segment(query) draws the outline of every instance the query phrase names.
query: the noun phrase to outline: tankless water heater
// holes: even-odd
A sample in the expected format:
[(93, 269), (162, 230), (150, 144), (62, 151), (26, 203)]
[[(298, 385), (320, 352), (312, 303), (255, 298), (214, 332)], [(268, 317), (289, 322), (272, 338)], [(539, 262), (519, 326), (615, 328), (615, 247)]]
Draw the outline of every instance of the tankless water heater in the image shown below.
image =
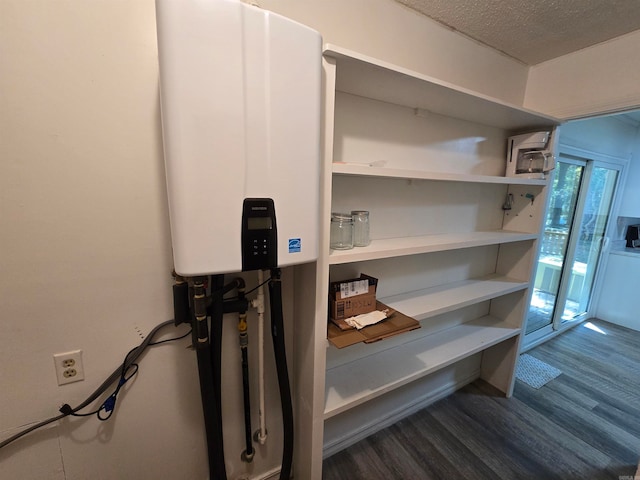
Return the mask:
[(177, 273), (186, 276), (227, 273), (315, 261), (318, 255), (321, 67), (321, 36), (312, 29), (270, 12), (233, 0), (156, 0), (163, 138), (174, 262)]

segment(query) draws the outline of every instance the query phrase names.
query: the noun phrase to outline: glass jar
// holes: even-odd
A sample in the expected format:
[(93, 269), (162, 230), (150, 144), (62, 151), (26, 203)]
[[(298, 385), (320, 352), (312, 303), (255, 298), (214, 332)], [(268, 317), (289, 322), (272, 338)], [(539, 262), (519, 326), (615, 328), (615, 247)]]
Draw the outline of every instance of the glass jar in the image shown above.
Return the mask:
[(353, 211), (351, 212), (354, 224), (354, 246), (358, 247), (362, 247), (370, 245), (370, 236), (369, 211)]
[(330, 249), (344, 250), (354, 248), (354, 223), (352, 215), (347, 213), (332, 213), (330, 228)]

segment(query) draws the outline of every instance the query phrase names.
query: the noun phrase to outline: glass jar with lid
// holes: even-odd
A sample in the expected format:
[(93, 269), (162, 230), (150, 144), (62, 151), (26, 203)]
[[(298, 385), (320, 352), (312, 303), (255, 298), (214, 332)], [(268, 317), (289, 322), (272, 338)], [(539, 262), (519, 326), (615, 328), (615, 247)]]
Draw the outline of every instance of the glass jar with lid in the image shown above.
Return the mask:
[(370, 242), (370, 233), (369, 212), (361, 210), (351, 211), (354, 224), (354, 246), (359, 247), (369, 246)]
[(353, 216), (349, 213), (344, 213), (334, 212), (331, 217), (330, 232), (330, 249), (343, 250), (354, 248), (354, 225)]

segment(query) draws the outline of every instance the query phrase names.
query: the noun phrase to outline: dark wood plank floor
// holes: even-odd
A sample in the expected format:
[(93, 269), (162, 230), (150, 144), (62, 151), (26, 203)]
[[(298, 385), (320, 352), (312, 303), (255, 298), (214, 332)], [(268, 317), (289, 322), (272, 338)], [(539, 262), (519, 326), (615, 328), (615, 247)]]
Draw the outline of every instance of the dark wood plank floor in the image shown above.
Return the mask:
[(590, 324), (600, 329), (603, 334), (582, 324), (527, 353), (561, 370), (562, 374), (538, 390), (517, 380), (513, 398), (507, 399), (485, 382), (476, 381), (458, 392), (326, 459), (323, 465), (324, 480), (391, 479), (582, 479), (632, 480), (640, 457), (640, 333), (593, 319)]

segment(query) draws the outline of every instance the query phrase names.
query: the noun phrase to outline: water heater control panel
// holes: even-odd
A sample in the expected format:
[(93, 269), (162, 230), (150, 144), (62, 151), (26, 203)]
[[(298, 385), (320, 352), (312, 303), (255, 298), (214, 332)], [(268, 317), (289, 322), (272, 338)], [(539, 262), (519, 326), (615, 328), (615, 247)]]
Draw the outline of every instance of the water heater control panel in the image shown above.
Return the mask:
[(242, 271), (277, 268), (277, 232), (274, 201), (269, 198), (248, 198), (243, 201), (242, 228)]

